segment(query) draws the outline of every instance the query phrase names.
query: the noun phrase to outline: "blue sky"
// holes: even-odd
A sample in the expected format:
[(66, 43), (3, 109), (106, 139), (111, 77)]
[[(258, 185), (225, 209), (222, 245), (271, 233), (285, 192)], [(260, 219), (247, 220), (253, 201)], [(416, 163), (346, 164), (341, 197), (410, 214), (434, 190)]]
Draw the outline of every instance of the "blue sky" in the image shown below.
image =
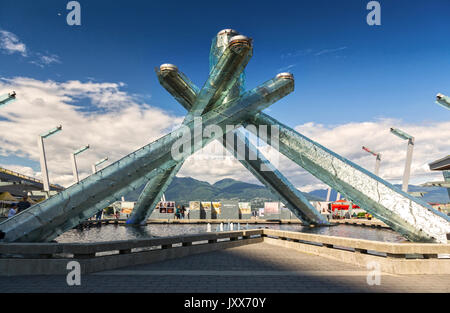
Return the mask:
[(82, 8), (82, 26), (68, 26), (65, 22), (67, 1), (1, 0), (0, 27), (17, 35), (33, 51), (39, 51), (57, 55), (61, 62), (43, 69), (27, 62), (19, 55), (1, 56), (0, 74), (7, 77), (22, 76), (61, 81), (70, 79), (125, 82), (128, 92), (142, 95), (148, 103), (182, 115), (184, 110), (158, 84), (152, 68), (166, 62), (176, 63), (197, 85), (202, 85), (208, 73), (208, 52), (212, 37), (222, 28), (233, 28), (254, 39), (254, 55), (247, 69), (247, 86), (251, 88), (275, 75), (279, 70), (288, 69), (296, 76), (296, 93), (269, 108), (272, 114), (291, 126), (310, 121), (329, 123), (370, 120), (379, 117), (394, 117), (413, 122), (448, 120), (447, 116), (433, 103), (436, 92), (450, 92), (450, 40), (449, 1), (381, 1), (382, 26), (370, 26), (366, 25), (366, 1), (231, 1), (226, 5), (222, 2), (204, 1), (80, 1)]
[[(158, 83), (153, 69), (163, 63), (174, 63), (200, 87), (206, 79), (209, 71), (208, 57), (211, 41), (218, 31), (225, 28), (232, 28), (254, 39), (254, 53), (246, 71), (248, 89), (273, 77), (281, 71), (291, 71), (296, 77), (296, 91), (267, 110), (271, 115), (292, 127), (312, 122), (331, 126), (352, 123), (372, 122), (381, 119), (397, 119), (412, 126), (449, 121), (449, 113), (433, 102), (438, 91), (450, 95), (450, 0), (418, 1), (395, 0), (381, 1), (381, 26), (368, 26), (365, 19), (368, 13), (366, 0), (326, 1), (191, 1), (121, 1), (81, 0), (82, 26), (70, 26), (66, 25), (66, 1), (0, 0), (0, 29), (13, 33), (26, 45), (28, 52), (26, 57), (20, 53), (0, 54), (0, 78), (27, 77), (42, 81), (64, 82), (74, 80), (82, 81), (125, 83), (120, 89), (141, 101), (177, 116), (185, 115), (185, 111)], [(85, 99), (79, 102), (83, 111), (101, 110)], [(37, 64), (33, 60), (42, 60), (42, 56), (53, 57), (53, 61)], [(13, 157), (18, 164), (27, 163), (27, 157)], [(29, 164), (38, 165), (36, 159)]]

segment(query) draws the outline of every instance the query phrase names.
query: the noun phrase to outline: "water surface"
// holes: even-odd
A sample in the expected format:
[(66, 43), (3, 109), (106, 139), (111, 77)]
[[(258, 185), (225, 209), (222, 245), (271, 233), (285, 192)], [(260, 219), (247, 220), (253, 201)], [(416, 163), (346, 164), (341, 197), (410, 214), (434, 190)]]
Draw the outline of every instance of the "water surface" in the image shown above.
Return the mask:
[[(136, 239), (145, 238), (152, 238), (172, 236), (203, 233), (207, 231), (207, 224), (150, 224), (145, 226), (106, 225), (88, 228), (82, 230), (74, 229), (67, 232), (59, 236), (56, 241), (61, 243), (76, 242), (82, 243), (91, 242), (99, 242)], [(239, 229), (251, 229), (266, 228), (317, 234), (370, 240), (388, 242), (404, 242), (405, 238), (390, 229), (381, 229), (358, 226), (346, 225), (339, 225), (331, 227), (321, 227), (311, 228), (293, 224), (266, 224), (250, 225), (242, 224)], [(218, 224), (211, 224), (211, 230), (214, 231), (218, 230)], [(234, 224), (234, 230), (237, 230), (237, 224)], [(228, 230), (228, 225), (225, 224), (225, 230)]]

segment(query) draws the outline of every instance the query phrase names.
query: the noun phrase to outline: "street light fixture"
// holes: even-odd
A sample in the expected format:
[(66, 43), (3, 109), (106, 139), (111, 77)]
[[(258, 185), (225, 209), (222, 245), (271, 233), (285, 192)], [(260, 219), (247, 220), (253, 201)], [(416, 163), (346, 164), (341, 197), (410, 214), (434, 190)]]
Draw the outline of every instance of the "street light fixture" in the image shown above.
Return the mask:
[(450, 97), (444, 95), (440, 93), (438, 93), (436, 97), (436, 103), (448, 109), (450, 109)]
[(102, 164), (108, 160), (108, 157), (105, 158), (101, 160), (100, 160), (94, 164), (92, 166), (92, 172), (94, 175), (97, 171), (97, 167)]
[(402, 189), (402, 191), (407, 192), (408, 192), (408, 185), (410, 174), (412, 159), (413, 150), (414, 146), (414, 142), (415, 138), (400, 130), (395, 128), (390, 129), (391, 133), (392, 133), (400, 138), (408, 141), (407, 150), (406, 162), (405, 167), (403, 178)]
[[(332, 188), (330, 187), (328, 187), (327, 191), (326, 202), (329, 202), (330, 201)], [(339, 201), (341, 196), (342, 195), (338, 192), (337, 191), (336, 201)]]
[(79, 178), (77, 169), (76, 156), (81, 153), (85, 151), (91, 147), (88, 145), (85, 146), (79, 149), (73, 153), (71, 153), (72, 167), (73, 171), (74, 181), (75, 183), (79, 183)]
[(326, 199), (326, 202), (329, 202), (330, 201), (331, 191), (332, 190), (331, 187), (328, 187)]
[(374, 173), (377, 176), (379, 176), (379, 170), (381, 159), (381, 153), (376, 153), (372, 151), (368, 148), (364, 146), (363, 145), (362, 149), (376, 157), (376, 161)]
[(0, 96), (0, 106), (3, 105), (7, 105), (5, 104), (10, 103), (16, 100), (16, 92), (14, 91), (11, 92)]
[(62, 130), (62, 126), (60, 125), (53, 129), (43, 134), (38, 135), (38, 145), (40, 156), (40, 164), (43, 181), (43, 187), (46, 199), (47, 198), (49, 197), (50, 188), (46, 158), (46, 156), (44, 146), (44, 139), (49, 137), (54, 134)]

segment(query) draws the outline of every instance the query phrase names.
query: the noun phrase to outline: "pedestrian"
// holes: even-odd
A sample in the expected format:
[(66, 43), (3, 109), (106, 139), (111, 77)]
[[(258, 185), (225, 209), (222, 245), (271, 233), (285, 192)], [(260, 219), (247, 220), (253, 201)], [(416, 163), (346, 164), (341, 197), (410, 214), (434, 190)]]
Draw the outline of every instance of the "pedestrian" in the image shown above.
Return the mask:
[(185, 215), (186, 209), (184, 205), (183, 205), (181, 209), (181, 215), (182, 219), (185, 219)]
[(180, 219), (180, 206), (178, 205), (176, 209), (175, 215), (175, 219)]
[(14, 214), (15, 216), (17, 212), (16, 210), (17, 206), (14, 204), (10, 209), (8, 213), (8, 218), (10, 218), (14, 216)]
[(29, 208), (31, 205), (28, 201), (28, 197), (26, 196), (24, 196), (21, 201), (17, 204), (17, 213), (19, 213)]
[(100, 211), (96, 214), (96, 220), (101, 220), (103, 211), (102, 210)]

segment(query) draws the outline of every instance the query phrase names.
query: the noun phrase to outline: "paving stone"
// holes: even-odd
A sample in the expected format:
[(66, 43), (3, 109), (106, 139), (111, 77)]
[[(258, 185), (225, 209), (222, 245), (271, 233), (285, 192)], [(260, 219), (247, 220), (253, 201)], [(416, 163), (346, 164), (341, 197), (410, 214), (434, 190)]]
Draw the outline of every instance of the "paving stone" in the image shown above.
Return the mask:
[[(222, 293), (259, 292), (308, 292), (416, 292), (450, 292), (450, 275), (382, 275), (380, 286), (368, 286), (365, 275), (366, 269), (353, 265), (299, 252), (295, 250), (263, 243), (255, 244), (190, 256), (152, 264), (129, 267), (101, 273), (83, 275), (81, 279), (82, 286), (67, 286), (65, 276), (34, 276), (0, 277), (0, 291), (5, 292), (112, 292), (155, 292), (159, 293), (214, 292)], [(172, 271), (177, 275), (169, 275)]]

